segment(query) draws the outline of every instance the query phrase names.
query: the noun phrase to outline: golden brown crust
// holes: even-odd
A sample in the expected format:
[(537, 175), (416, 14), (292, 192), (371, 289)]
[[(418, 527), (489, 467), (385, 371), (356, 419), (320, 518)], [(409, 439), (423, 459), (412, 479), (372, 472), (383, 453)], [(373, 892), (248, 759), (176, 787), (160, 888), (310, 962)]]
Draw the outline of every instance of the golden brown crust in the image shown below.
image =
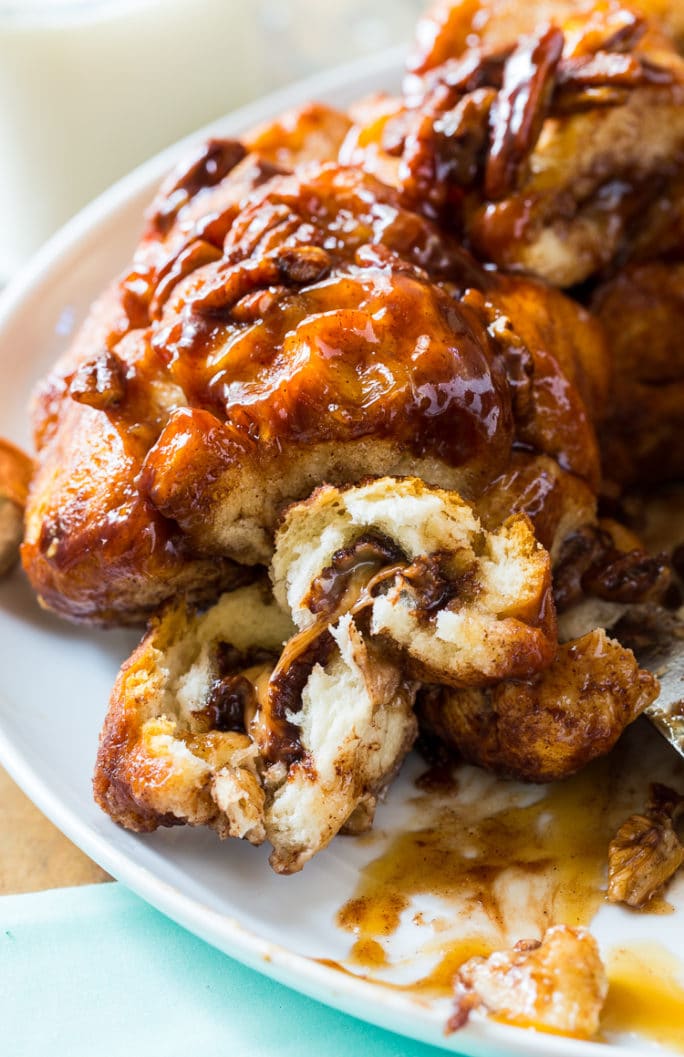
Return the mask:
[(193, 554), (174, 525), (163, 518), (135, 487), (146, 448), (136, 436), (118, 427), (102, 412), (66, 399), (62, 409), (59, 426), (47, 450), (43, 451), (29, 497), (22, 557), (25, 570), (45, 605), (70, 619), (102, 623), (141, 623), (153, 608), (177, 592), (187, 591), (197, 600), (214, 596), (218, 590), (242, 579), (245, 575), (226, 559), (208, 561)]
[(257, 583), (226, 596), (202, 618), (182, 600), (170, 605), (152, 620), (147, 634), (120, 671), (101, 733), (93, 783), (96, 802), (119, 824), (136, 831), (150, 831), (162, 826), (186, 824), (210, 826), (222, 837), (238, 836), (259, 844), (264, 838), (264, 794), (257, 766), (257, 750), (244, 728), (244, 720), (237, 724), (223, 722), (215, 712), (212, 724), (207, 717), (213, 689), (222, 677), (220, 644), (237, 642), (238, 653), (254, 646), (276, 651), (292, 626), (284, 615), (280, 613), (261, 584)]
[(558, 286), (572, 286), (649, 245), (654, 253), (650, 228), (664, 229), (659, 216), (669, 202), (671, 216), (681, 216), (681, 159), (684, 146), (684, 65), (655, 12), (613, 0), (595, 0), (580, 4), (537, 0), (523, 5), (494, 0), (441, 3), (420, 23), (418, 50), (411, 60), (403, 110), (388, 106), (384, 117), (371, 119), (372, 129), (352, 131), (346, 145), (351, 157), (397, 183), (406, 198), (461, 229), (478, 256), (504, 268), (536, 273)]
[(279, 116), (276, 120), (265, 123), (251, 130), (244, 138), (244, 144), (249, 151), (282, 168), (289, 169), (307, 162), (335, 161), (351, 123), (347, 115), (323, 103), (311, 102)]
[(594, 524), (596, 515), (596, 495), (582, 479), (561, 469), (557, 462), (549, 457), (518, 451), (513, 453), (508, 467), (499, 477), (495, 478), (474, 504), (485, 528), (490, 529), (502, 522), (509, 513), (523, 512), (530, 518), (538, 541), (550, 552), (554, 565), (560, 556), (563, 543), (566, 538), (585, 526)]
[(19, 557), (19, 547), (23, 533), (23, 515), (30, 482), (34, 469), (32, 460), (13, 444), (0, 437), (0, 577), (6, 574), (12, 569)]
[(597, 288), (592, 298), (592, 308), (605, 329), (614, 368), (614, 382), (609, 414), (601, 429), (602, 452), (606, 478), (621, 484), (651, 484), (681, 478), (684, 474), (684, 447), (681, 436), (684, 401), (684, 347), (681, 337), (684, 326), (684, 263), (652, 262), (625, 268)]
[[(202, 599), (230, 584), (234, 572), (226, 557), (250, 564), (269, 560), (278, 512), (286, 503), (309, 494), (323, 480), (348, 483), (372, 474), (411, 473), (474, 497), (507, 470), (513, 443), (553, 456), (561, 467), (595, 485), (599, 463), (590, 413), (600, 404), (604, 362), (588, 318), (561, 295), (524, 280), (494, 280), (433, 224), (402, 206), (396, 192), (365, 173), (329, 164), (305, 167), (295, 176), (279, 176), (229, 143), (213, 142), (170, 177), (153, 210), (132, 271), (114, 288), (40, 392), (35, 419), (41, 450), (29, 511), (23, 564), (45, 604), (74, 619), (132, 622), (180, 589)], [(212, 207), (220, 219), (203, 226), (201, 210)]]
[(484, 690), (449, 690), (442, 688), (426, 691), (421, 704), (422, 721), (446, 745), (452, 747), (470, 761), (502, 774), (528, 781), (545, 782), (564, 778), (585, 766), (591, 760), (608, 752), (624, 729), (658, 696), (658, 681), (649, 673), (640, 669), (632, 653), (597, 629), (574, 641), (559, 646), (556, 660), (544, 671), (529, 681), (506, 681)]

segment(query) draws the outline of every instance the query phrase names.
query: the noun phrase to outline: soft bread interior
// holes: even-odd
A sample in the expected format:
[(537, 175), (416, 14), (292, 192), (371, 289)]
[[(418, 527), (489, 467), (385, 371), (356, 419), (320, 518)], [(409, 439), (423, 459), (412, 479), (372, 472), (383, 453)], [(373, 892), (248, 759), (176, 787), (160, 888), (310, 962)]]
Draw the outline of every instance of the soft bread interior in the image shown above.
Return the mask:
[[(417, 478), (386, 478), (343, 490), (328, 485), (289, 509), (277, 535), (272, 570), (276, 598), (290, 609), (299, 628), (311, 626), (317, 618), (310, 601), (311, 583), (331, 568), (342, 553), (367, 532), (377, 533), (405, 556), (406, 573), (400, 569), (371, 602), (370, 631), (387, 638), (409, 658), (412, 674), (423, 679), (458, 686), (533, 674), (552, 661), (556, 647), (555, 620), (550, 591), (550, 559), (547, 551), (536, 541), (529, 519), (515, 514), (494, 532), (484, 530), (473, 508), (455, 493), (429, 487)], [(427, 611), (420, 580), (407, 569), (417, 560), (428, 563), (425, 572), (442, 578), (445, 602)]]

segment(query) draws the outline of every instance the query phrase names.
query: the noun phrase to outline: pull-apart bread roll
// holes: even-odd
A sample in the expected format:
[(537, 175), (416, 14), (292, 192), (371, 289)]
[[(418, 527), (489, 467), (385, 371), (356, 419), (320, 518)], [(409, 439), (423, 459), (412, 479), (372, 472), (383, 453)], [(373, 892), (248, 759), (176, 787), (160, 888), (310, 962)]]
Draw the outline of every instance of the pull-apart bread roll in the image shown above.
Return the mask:
[(626, 267), (595, 289), (591, 306), (605, 329), (614, 363), (614, 384), (609, 413), (601, 428), (604, 473), (608, 479), (627, 485), (652, 485), (660, 481), (681, 480), (684, 476), (684, 445), (681, 440), (684, 411), (684, 262), (656, 261)]
[[(515, 509), (546, 525), (544, 542), (555, 547), (557, 533), (592, 518), (599, 466), (593, 419), (607, 385), (602, 338), (587, 313), (541, 283), (492, 277), (432, 222), (402, 205), (397, 191), (362, 171), (330, 163), (307, 165), (286, 176), (236, 143), (214, 142), (171, 177), (152, 208), (148, 228), (131, 271), (94, 312), (70, 352), (39, 390), (35, 415), (39, 465), (27, 509), (23, 564), (44, 604), (75, 620), (134, 623), (180, 590), (194, 600), (210, 599), (241, 575), (234, 564), (269, 563), (278, 516), (288, 503), (306, 497), (322, 483), (347, 484), (371, 475), (410, 474), (474, 500), (499, 482)], [(547, 502), (524, 485), (520, 462), (552, 459), (558, 468)], [(519, 480), (526, 496), (513, 494)]]
[(33, 467), (31, 459), (9, 442), (0, 437), (0, 577), (9, 572), (19, 558), (19, 547), (23, 534), (23, 514)]
[(250, 710), (256, 711), (259, 680), (267, 679), (284, 640), (291, 634), (292, 624), (270, 597), (266, 586), (259, 583), (226, 594), (210, 609), (199, 616), (181, 601), (171, 604), (152, 622), (148, 633), (121, 670), (113, 692), (100, 743), (94, 786), (96, 800), (113, 818), (131, 830), (150, 831), (161, 825), (209, 825), (223, 837), (238, 836), (259, 844), (264, 838), (264, 794), (257, 768), (257, 747), (245, 732)]
[(137, 484), (145, 456), (171, 412), (188, 401), (156, 355), (144, 357), (133, 336), (145, 334), (175, 283), (196, 269), (222, 257), (222, 243), (245, 195), (281, 170), (274, 157), (276, 141), (280, 164), (293, 164), (309, 156), (314, 142), (317, 157), (334, 158), (347, 123), (341, 113), (313, 103), (252, 134), (261, 154), (248, 153), (253, 141), (212, 140), (198, 147), (171, 173), (149, 209), (145, 232), (129, 269), (104, 293), (64, 357), (39, 387), (32, 411), (39, 466), (28, 505), (23, 564), (43, 603), (69, 619), (103, 623), (137, 623), (179, 590), (195, 598), (214, 598), (220, 589), (236, 582), (235, 566), (229, 560), (206, 559), (187, 543), (178, 527), (158, 513)]
[(639, 8), (613, 0), (578, 3), (504, 3), (500, 0), (441, 2), (422, 23), (403, 100), (377, 104), (369, 125), (356, 125), (343, 147), (343, 154), (398, 185), (406, 199), (462, 232), (478, 256), (505, 268), (532, 272), (563, 288), (575, 284), (652, 242), (651, 254), (662, 252), (663, 209), (680, 211), (684, 112), (684, 63), (660, 21), (648, 21)]
[[(192, 616), (183, 604), (175, 604), (158, 619), (120, 674), (102, 734), (95, 779), (97, 801), (120, 824), (139, 830), (182, 823), (210, 825), (220, 833), (273, 844), (272, 865), (280, 872), (296, 871), (343, 827), (357, 832), (371, 823), (377, 799), (413, 742), (417, 728), (413, 707), (419, 679), (426, 675), (459, 686), (481, 685), (504, 676), (529, 675), (550, 663), (556, 648), (548, 553), (535, 541), (529, 522), (521, 514), (491, 533), (484, 531), (472, 509), (455, 494), (429, 488), (417, 479), (384, 479), (352, 489), (323, 488), (289, 510), (278, 533), (271, 573), (280, 610), (258, 584), (227, 594), (208, 611)], [(294, 616), (296, 632), (285, 613)]]
[(579, 638), (559, 645), (552, 663), (545, 670), (526, 680), (504, 680), (490, 687), (455, 689), (446, 686), (425, 688), (421, 693), (419, 712), (422, 726), (433, 733), (442, 747), (451, 747), (462, 757), (498, 774), (532, 782), (546, 782), (564, 778), (586, 766), (590, 761), (609, 752), (625, 728), (659, 695), (658, 679), (639, 667), (633, 654), (598, 628)]
[[(386, 643), (414, 678), (457, 686), (480, 685), (506, 678), (521, 678), (545, 668), (556, 652), (556, 630), (548, 553), (537, 542), (527, 517), (515, 514), (493, 532), (484, 530), (474, 510), (456, 494), (428, 487), (420, 480), (383, 478), (351, 489), (323, 488), (285, 513), (272, 566), (276, 598), (291, 611), (298, 628), (311, 630), (358, 594), (354, 606), (367, 608), (365, 619), (371, 634)], [(377, 588), (368, 595), (368, 583)]]

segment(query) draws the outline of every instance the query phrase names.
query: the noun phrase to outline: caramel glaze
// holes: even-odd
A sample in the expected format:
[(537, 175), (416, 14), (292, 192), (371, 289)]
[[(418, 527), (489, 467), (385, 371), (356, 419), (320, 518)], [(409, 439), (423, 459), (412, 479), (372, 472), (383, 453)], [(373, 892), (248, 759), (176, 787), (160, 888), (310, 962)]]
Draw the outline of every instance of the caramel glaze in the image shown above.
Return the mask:
[(354, 273), (337, 276), (270, 302), (261, 319), (245, 326), (194, 312), (191, 292), (179, 322), (159, 334), (152, 348), (169, 362), (170, 375), (194, 406), (203, 406), (236, 426), (249, 440), (278, 447), (293, 439), (302, 444), (365, 437), (392, 437), (419, 456), (430, 452), (454, 466), (485, 457), (502, 466), (511, 441), (511, 414), (503, 373), (487, 358), (488, 338), (476, 318), (458, 307), (444, 292), (414, 276), (361, 269)]
[[(22, 559), (31, 580), (48, 605), (75, 619), (134, 621), (179, 589), (205, 598), (236, 579), (229, 562), (220, 567), (214, 558), (234, 553), (206, 535), (218, 504), (235, 493), (234, 476), (239, 473), (250, 496), (262, 495), (266, 482), (287, 477), (294, 448), (301, 463), (309, 450), (323, 453), (309, 476), (253, 516), (266, 536), (272, 530), (278, 504), (300, 497), (325, 475), (356, 479), (362, 466), (402, 473), (417, 467), (437, 483), (464, 489), (473, 498), (508, 468), (516, 444), (531, 456), (542, 451), (593, 486), (597, 469), (594, 433), (583, 408), (581, 371), (573, 378), (575, 347), (555, 358), (544, 352), (542, 292), (510, 288), (486, 273), (451, 239), (428, 220), (402, 206), (397, 192), (361, 171), (328, 164), (288, 177), (245, 156), (222, 180), (219, 176), (241, 152), (212, 146), (171, 182), (159, 201), (133, 267), (42, 389), (35, 422), (42, 449)], [(474, 286), (506, 299), (506, 314), (533, 317), (522, 340), (533, 345), (522, 386), (508, 378), (510, 355), (492, 331), (490, 307), (457, 299)]]
[[(422, 797), (415, 804), (421, 812), (427, 809), (426, 825), (395, 837), (387, 851), (365, 869), (354, 897), (339, 910), (338, 924), (358, 937), (351, 957), (356, 965), (367, 941), (391, 936), (399, 926), (400, 918), (416, 895), (431, 894), (454, 906), (485, 914), (486, 927), (483, 933), (459, 938), (454, 947), (448, 945), (440, 960), (441, 969), (427, 981), (419, 981), (419, 989), (448, 995), (452, 981), (445, 968), (457, 969), (460, 955), (483, 954), (510, 945), (511, 913), (516, 911), (503, 900), (506, 877), (522, 877), (530, 890), (524, 910), (540, 936), (552, 923), (587, 924), (601, 904), (606, 850), (612, 831), (612, 816), (608, 801), (615, 776), (601, 763), (551, 790), (544, 798), (528, 806), (508, 808), (472, 823), (472, 809), (458, 807), (457, 797), (447, 800)], [(596, 786), (601, 785), (600, 803), (596, 802)]]
[[(412, 828), (392, 838), (386, 850), (364, 868), (354, 894), (338, 911), (337, 924), (356, 938), (347, 959), (338, 967), (377, 983), (432, 998), (451, 995), (454, 972), (468, 958), (512, 946), (518, 939), (538, 937), (552, 924), (588, 925), (604, 900), (607, 846), (626, 811), (644, 801), (650, 773), (666, 771), (677, 782), (684, 780), (681, 764), (667, 755), (650, 729), (636, 725), (610, 754), (567, 781), (536, 789), (545, 795), (530, 804), (530, 787), (485, 780), (481, 788), (472, 784), (477, 772), (463, 766), (450, 770), (444, 766), (433, 767), (418, 781), (422, 792), (412, 801), (416, 812)], [(453, 909), (428, 921), (424, 912), (413, 917), (414, 926), (425, 928), (423, 946), (418, 932), (417, 945), (421, 952), (440, 955), (427, 975), (409, 984), (386, 983), (385, 975), (392, 967), (388, 941), (411, 910), (413, 900), (422, 895), (436, 897)], [(633, 1016), (625, 999), (624, 968), (608, 966), (613, 984), (606, 1012), (605, 1031), (636, 1030), (655, 1038), (645, 1010), (659, 987), (670, 1003), (675, 1024), (680, 998), (675, 984), (669, 985), (660, 961), (646, 952), (643, 959), (652, 967)], [(669, 908), (659, 899), (648, 911), (666, 913)], [(633, 973), (628, 986), (639, 991), (639, 977)]]
[(644, 941), (611, 950), (607, 962), (609, 991), (602, 1019), (603, 1032), (636, 1032), (660, 1044), (684, 1053), (684, 964), (657, 942)]

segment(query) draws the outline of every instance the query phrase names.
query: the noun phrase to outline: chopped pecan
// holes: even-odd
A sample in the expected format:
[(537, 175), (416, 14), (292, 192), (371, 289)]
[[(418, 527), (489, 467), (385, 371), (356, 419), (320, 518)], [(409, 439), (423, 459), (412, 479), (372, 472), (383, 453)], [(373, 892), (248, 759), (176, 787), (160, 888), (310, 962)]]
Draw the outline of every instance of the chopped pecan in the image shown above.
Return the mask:
[(189, 243), (173, 258), (166, 265), (160, 274), (159, 279), (150, 307), (150, 318), (155, 320), (161, 317), (163, 307), (175, 286), (183, 279), (202, 266), (221, 259), (221, 251), (212, 244), (201, 239), (197, 239)]
[(232, 319), (239, 323), (250, 323), (263, 319), (269, 309), (279, 301), (288, 291), (284, 285), (277, 285), (263, 289), (259, 289), (247, 294), (234, 305), (231, 312)]
[(330, 271), (332, 264), (329, 254), (321, 247), (314, 245), (286, 246), (276, 255), (276, 262), (281, 278), (284, 282), (296, 285), (306, 285), (314, 283), (324, 278)]
[(665, 555), (650, 555), (637, 548), (624, 553), (617, 550), (610, 535), (602, 529), (592, 526), (586, 526), (565, 539), (554, 575), (554, 596), (557, 608), (562, 611), (588, 594), (607, 600), (628, 604), (643, 603), (661, 599), (671, 582), (669, 566)]
[(456, 597), (467, 602), (472, 601), (480, 589), (478, 583), (478, 568), (476, 563), (470, 565), (459, 577), (445, 567), (449, 556), (437, 552), (427, 556), (419, 556), (408, 566), (398, 573), (399, 580), (409, 583), (417, 595), (417, 607), (416, 614), (419, 620), (428, 622), (437, 612), (447, 607)]
[(634, 550), (614, 557), (609, 553), (605, 557), (605, 564), (601, 563), (591, 566), (582, 577), (582, 588), (588, 593), (607, 600), (628, 604), (646, 602), (659, 599), (669, 585), (670, 577), (667, 561), (664, 555), (650, 555), (640, 550)]
[(547, 114), (555, 83), (556, 71), (562, 55), (564, 39), (562, 31), (553, 25), (539, 35), (521, 39), (517, 47), (506, 62), (502, 87), (491, 111), (491, 144), (485, 172), (485, 194), (490, 199), (497, 200), (516, 188), (522, 166), (535, 145)]
[(265, 258), (258, 260), (249, 260), (225, 269), (219, 269), (192, 300), (191, 305), (193, 311), (201, 315), (209, 315), (229, 311), (248, 294), (257, 289), (269, 287), (281, 281), (280, 272), (274, 259)]
[(211, 730), (245, 732), (257, 710), (259, 702), (257, 684), (269, 676), (277, 661), (276, 655), (267, 650), (256, 648), (244, 652), (225, 642), (219, 642), (216, 647), (215, 665), (218, 672), (210, 687), (206, 703), (203, 708), (192, 711), (195, 724), (202, 732)]
[(622, 824), (608, 847), (608, 900), (638, 908), (644, 907), (667, 884), (684, 862), (684, 847), (675, 829), (676, 820), (684, 810), (684, 796), (659, 783), (651, 786), (651, 797), (645, 813), (632, 815)]
[(80, 366), (73, 376), (69, 386), (69, 394), (76, 402), (88, 405), (99, 410), (107, 410), (118, 407), (124, 399), (126, 391), (126, 381), (123, 364), (114, 352), (104, 349), (99, 355)]

